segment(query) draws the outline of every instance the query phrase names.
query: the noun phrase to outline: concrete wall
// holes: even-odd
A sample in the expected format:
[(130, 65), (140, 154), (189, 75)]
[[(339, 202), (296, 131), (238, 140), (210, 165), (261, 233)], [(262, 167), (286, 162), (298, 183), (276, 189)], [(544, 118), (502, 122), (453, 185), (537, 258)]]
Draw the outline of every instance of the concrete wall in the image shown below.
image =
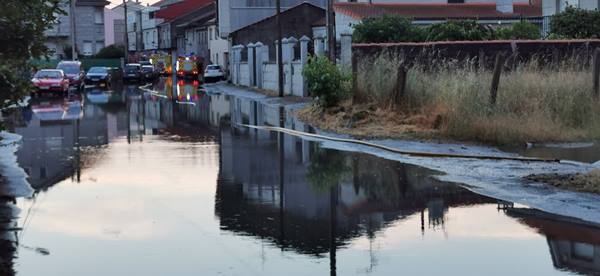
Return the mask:
[(246, 63), (241, 63), (240, 66), (240, 85), (248, 86), (250, 85), (249, 76), (249, 71), (248, 64)]

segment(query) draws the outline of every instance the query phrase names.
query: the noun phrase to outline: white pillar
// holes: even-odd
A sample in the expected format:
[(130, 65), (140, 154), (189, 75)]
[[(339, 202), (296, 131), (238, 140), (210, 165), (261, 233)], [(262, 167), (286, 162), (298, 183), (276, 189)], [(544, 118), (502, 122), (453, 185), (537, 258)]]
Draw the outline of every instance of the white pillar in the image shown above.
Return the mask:
[(303, 65), (307, 63), (308, 55), (308, 43), (312, 40), (306, 36), (302, 36), (300, 39), (300, 60)]
[(314, 52), (316, 56), (319, 56), (324, 55), (325, 50), (324, 47), (324, 40), (323, 36), (318, 36), (314, 38)]
[(341, 36), (341, 53), (340, 58), (341, 60), (341, 64), (345, 66), (351, 66), (352, 52), (352, 34), (347, 33), (343, 33), (339, 36)]
[(234, 60), (233, 69), (234, 69), (232, 81), (235, 84), (240, 84), (240, 68), (241, 56), (241, 52), (244, 48), (244, 46), (242, 45), (237, 45), (232, 47), (233, 53), (233, 62)]
[(255, 54), (255, 45), (254, 43), (250, 43), (247, 45), (248, 53), (247, 57), (248, 59), (247, 63), (248, 67), (248, 71), (249, 77), (248, 75), (249, 82), (249, 86), (255, 86), (256, 84), (254, 76), (255, 68), (254, 60)]
[(262, 88), (263, 73), (262, 71), (264, 59), (263, 50), (264, 45), (260, 42), (258, 42), (254, 44), (255, 61), (254, 68), (254, 69), (256, 73), (255, 86), (259, 87), (257, 88)]

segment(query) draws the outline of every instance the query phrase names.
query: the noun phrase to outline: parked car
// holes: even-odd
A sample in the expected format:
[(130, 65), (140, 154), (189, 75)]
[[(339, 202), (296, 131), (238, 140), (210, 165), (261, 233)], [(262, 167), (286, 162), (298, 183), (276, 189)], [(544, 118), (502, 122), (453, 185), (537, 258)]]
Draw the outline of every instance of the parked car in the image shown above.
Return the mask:
[(130, 63), (125, 65), (124, 74), (123, 76), (124, 80), (133, 80), (137, 81), (141, 80), (142, 76), (141, 69), (141, 65), (138, 63)]
[(56, 69), (62, 70), (67, 77), (69, 81), (69, 85), (78, 89), (78, 90), (82, 90), (84, 86), (84, 78), (85, 74), (82, 65), (81, 61), (62, 61), (58, 63)]
[(151, 65), (142, 65), (141, 69), (143, 76), (144, 80), (148, 81), (153, 80), (156, 76), (157, 75), (153, 66)]
[(147, 60), (145, 61), (139, 61), (139, 64), (142, 66), (151, 65), (153, 64), (149, 61)]
[(97, 85), (101, 87), (107, 87), (111, 85), (112, 79), (112, 74), (110, 68), (106, 67), (91, 67), (88, 71), (85, 78), (85, 84), (88, 85)]
[(204, 75), (204, 82), (208, 82), (212, 80), (216, 81), (225, 79), (225, 75), (224, 71), (220, 65), (216, 65), (212, 64), (214, 65), (208, 65), (205, 70)]
[(32, 82), (36, 89), (32, 94), (43, 92), (54, 92), (58, 93), (63, 96), (68, 94), (69, 86), (70, 82), (62, 70), (56, 69), (44, 69), (37, 72), (33, 77)]

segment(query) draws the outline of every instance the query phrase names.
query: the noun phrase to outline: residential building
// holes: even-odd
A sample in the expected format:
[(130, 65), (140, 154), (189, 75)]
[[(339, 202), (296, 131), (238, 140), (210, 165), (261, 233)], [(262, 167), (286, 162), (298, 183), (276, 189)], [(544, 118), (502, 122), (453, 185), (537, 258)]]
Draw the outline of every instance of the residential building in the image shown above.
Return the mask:
[(149, 6), (142, 9), (141, 16), (141, 23), (143, 43), (143, 50), (147, 51), (152, 50), (157, 50), (159, 45), (159, 35), (158, 25), (163, 22), (163, 19), (155, 17), (156, 12), (161, 8)]
[[(105, 0), (75, 0), (74, 10), (75, 16), (74, 20), (75, 48), (79, 55), (86, 56), (90, 56), (97, 53), (105, 44), (104, 7), (110, 3)], [(72, 44), (71, 33), (71, 12), (70, 5), (68, 0), (63, 0), (60, 4), (61, 9), (66, 13), (58, 15), (58, 22), (48, 30), (45, 33), (47, 40), (45, 45), (54, 52), (54, 58), (63, 59), (66, 55), (64, 50), (70, 48)]]
[[(275, 0), (218, 0), (218, 17), (219, 33), (222, 38), (228, 38), (229, 34), (244, 27), (274, 15), (276, 12)], [(306, 2), (310, 3), (316, 6), (324, 8), (326, 5), (326, 0), (310, 0), (306, 1), (298, 0), (281, 0), (281, 7), (282, 11), (295, 6), (301, 3)]]
[[(282, 37), (290, 37), (301, 38), (302, 36), (313, 37), (313, 22), (324, 22), (326, 14), (324, 9), (308, 2), (304, 2), (281, 12)], [(277, 40), (277, 26), (275, 16), (269, 16), (257, 22), (230, 33), (230, 38), (232, 45), (241, 45), (246, 46), (250, 43), (260, 42), (272, 49), (269, 53), (269, 59), (275, 60), (276, 51), (275, 44)]]
[(471, 19), (483, 24), (503, 25), (510, 24), (526, 19), (533, 23), (541, 25), (542, 21), (542, 0), (459, 0), (455, 1), (435, 0), (427, 0), (423, 1), (409, 0), (404, 1), (398, 0), (372, 0), (368, 2), (357, 0), (360, 2), (340, 2), (333, 4), (336, 14), (335, 19), (337, 40), (341, 34), (353, 32), (353, 26), (365, 18), (380, 16), (384, 14), (394, 14), (414, 19), (412, 24), (426, 25), (443, 22), (449, 19)]
[[(143, 42), (142, 28), (141, 26), (142, 10), (146, 7), (140, 3), (139, 0), (133, 1), (134, 0), (129, 0), (125, 3), (127, 9), (126, 24), (126, 28), (128, 44), (127, 50), (131, 52), (143, 50), (142, 44)], [(114, 11), (125, 16), (124, 13), (125, 13), (123, 3), (111, 9)]]
[(121, 11), (121, 14), (113, 9), (104, 8), (104, 23), (105, 41), (105, 45), (107, 46), (115, 44), (118, 45), (124, 45), (125, 26), (124, 19), (124, 15)]
[(215, 3), (210, 0), (186, 0), (170, 5), (156, 12), (156, 16), (164, 21), (159, 25), (159, 49), (165, 51), (172, 51), (172, 55), (187, 55), (194, 54), (206, 60), (210, 59), (208, 41), (208, 22), (215, 17)]
[(228, 40), (221, 38), (218, 31), (218, 27), (217, 22), (215, 17), (207, 23), (209, 48), (210, 60), (212, 64), (216, 64), (224, 66), (227, 70), (229, 62), (229, 50)]

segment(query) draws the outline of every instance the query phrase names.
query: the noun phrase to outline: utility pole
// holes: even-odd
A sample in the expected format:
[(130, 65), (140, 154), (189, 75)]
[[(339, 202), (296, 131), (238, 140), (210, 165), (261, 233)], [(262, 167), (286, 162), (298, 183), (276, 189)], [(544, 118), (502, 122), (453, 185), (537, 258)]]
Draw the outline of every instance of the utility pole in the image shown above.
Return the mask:
[(77, 0), (70, 0), (70, 7), (69, 11), (70, 23), (71, 29), (70, 27), (71, 43), (71, 55), (72, 55), (71, 59), (73, 60), (77, 60), (76, 41), (76, 32), (75, 27), (76, 29), (75, 22), (75, 1)]
[(327, 23), (327, 32), (329, 56), (330, 61), (335, 64), (336, 62), (336, 45), (335, 22), (335, 15), (333, 7), (333, 4), (334, 0), (327, 0), (327, 17), (326, 15)]
[(278, 69), (278, 87), (279, 97), (284, 97), (283, 71), (282, 48), (282, 28), (280, 16), (281, 10), (281, 0), (276, 0), (276, 13), (277, 35), (277, 49), (278, 47), (277, 55), (278, 65), (277, 63)]
[(127, 5), (126, 0), (123, 0), (124, 16), (124, 23), (125, 27), (124, 36), (124, 45), (125, 63), (128, 63), (128, 59), (129, 55), (128, 52), (129, 52), (128, 33), (127, 11)]

